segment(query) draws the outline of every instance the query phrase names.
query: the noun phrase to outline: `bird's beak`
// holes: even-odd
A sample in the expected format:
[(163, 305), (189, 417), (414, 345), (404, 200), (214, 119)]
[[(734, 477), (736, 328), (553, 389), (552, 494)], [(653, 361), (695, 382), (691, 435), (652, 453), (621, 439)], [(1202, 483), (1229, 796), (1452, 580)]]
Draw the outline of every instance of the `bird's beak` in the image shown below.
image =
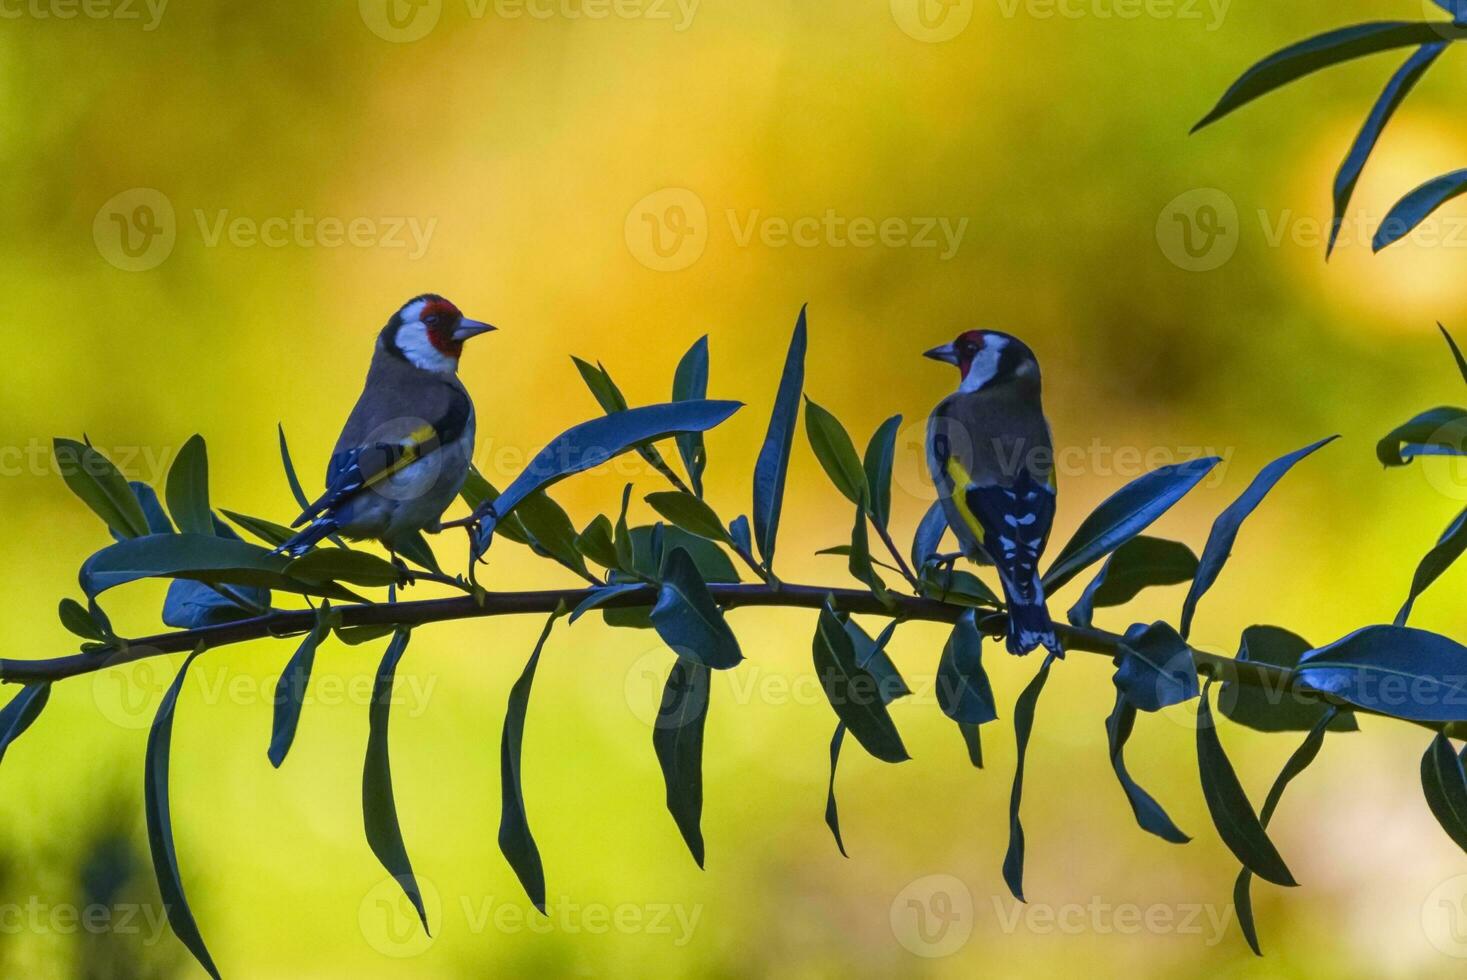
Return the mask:
[(452, 339), (457, 342), (462, 342), (475, 336), (498, 329), (489, 324), (467, 318), (463, 318), (458, 326), (452, 334)]
[(924, 352), (925, 357), (944, 362), (957, 366), (960, 362), (953, 343), (943, 345), (939, 346)]

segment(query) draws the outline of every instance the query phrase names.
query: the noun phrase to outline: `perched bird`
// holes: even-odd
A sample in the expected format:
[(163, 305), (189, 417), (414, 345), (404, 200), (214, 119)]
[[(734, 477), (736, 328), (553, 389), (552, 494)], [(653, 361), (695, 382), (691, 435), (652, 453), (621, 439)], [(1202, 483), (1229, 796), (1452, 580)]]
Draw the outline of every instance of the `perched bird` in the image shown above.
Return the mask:
[(950, 343), (925, 352), (925, 356), (958, 366), (962, 377), (957, 391), (940, 402), (930, 416), (927, 434), (928, 465), (949, 525), (955, 533), (964, 555), (974, 561), (991, 561), (997, 569), (1008, 609), (1007, 647), (1012, 654), (1027, 654), (1041, 644), (1057, 656), (1062, 654), (1046, 604), (1037, 564), (1050, 532), (1056, 504), (1052, 439), (1042, 408), (1039, 363), (1030, 348), (1014, 336), (995, 331), (973, 329)]
[(328, 535), (339, 534), (352, 539), (377, 539), (395, 555), (421, 530), (437, 530), (441, 516), (459, 492), (468, 473), (474, 444), (475, 414), (471, 398), (456, 374), (464, 341), (496, 328), (467, 318), (451, 302), (433, 293), (412, 298), (396, 312), (379, 334), (363, 390), (340, 435), (327, 468), (325, 492), (299, 515), (291, 526), (307, 525), (277, 550), (299, 556)]

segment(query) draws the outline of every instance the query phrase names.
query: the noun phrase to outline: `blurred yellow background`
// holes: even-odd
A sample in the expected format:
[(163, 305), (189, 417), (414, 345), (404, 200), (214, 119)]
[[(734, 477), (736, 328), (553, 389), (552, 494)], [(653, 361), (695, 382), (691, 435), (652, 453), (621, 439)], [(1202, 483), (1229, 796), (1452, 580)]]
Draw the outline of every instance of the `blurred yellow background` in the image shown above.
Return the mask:
[[(105, 532), (49, 467), (50, 437), (86, 433), (134, 478), (156, 482), (190, 433), (209, 439), (215, 504), (288, 522), (296, 511), (279, 469), (274, 427), (281, 420), (313, 490), (383, 322), (411, 294), (437, 290), (502, 331), (469, 346), (461, 372), (479, 407), (479, 465), (502, 486), (530, 451), (596, 410), (568, 355), (601, 359), (634, 404), (665, 400), (678, 356), (705, 332), (713, 351), (710, 393), (749, 405), (709, 438), (708, 497), (726, 519), (749, 510), (750, 474), (798, 307), (811, 304), (807, 392), (864, 439), (890, 413), (907, 418), (893, 510), (904, 543), (930, 499), (917, 456), (921, 420), (956, 379), (918, 353), (975, 325), (1018, 332), (1040, 353), (1056, 441), (1078, 462), (1061, 475), (1058, 543), (1103, 496), (1154, 463), (1217, 450), (1228, 462), (1156, 528), (1200, 548), (1212, 519), (1268, 459), (1334, 431), (1346, 437), (1298, 468), (1243, 530), (1233, 562), (1202, 606), (1193, 638), (1228, 653), (1245, 625), (1275, 622), (1320, 643), (1395, 614), (1417, 561), (1467, 498), (1467, 482), (1445, 464), (1381, 472), (1373, 440), (1420, 408), (1467, 399), (1433, 321), (1466, 330), (1463, 207), (1445, 208), (1434, 231), (1371, 258), (1367, 238), (1392, 201), (1424, 179), (1467, 163), (1458, 52), (1449, 52), (1393, 120), (1362, 181), (1342, 246), (1324, 263), (1332, 172), (1398, 57), (1371, 58), (1305, 81), (1190, 139), (1186, 132), (1241, 70), (1276, 47), (1355, 20), (1421, 16), (1418, 0), (1281, 5), (1254, 0), (1136, 4), (1114, 0), (866, 0), (832, 5), (714, 0), (387, 0), (250, 4), (16, 0), (0, 24), (5, 297), (0, 402), (6, 657), (45, 657), (75, 649), (52, 612)], [(278, 773), (266, 761), (273, 683), (294, 644), (259, 642), (206, 655), (191, 672), (174, 727), (173, 814), (184, 881), (205, 938), (227, 977), (461, 977), (508, 971), (601, 976), (1099, 975), (1447, 977), (1464, 969), (1423, 926), (1430, 903), (1463, 894), (1467, 865), (1424, 806), (1416, 769), (1424, 732), (1376, 719), (1335, 738), (1286, 798), (1272, 832), (1304, 888), (1253, 887), (1266, 960), (1247, 951), (1229, 905), (1236, 865), (1211, 828), (1195, 774), (1191, 706), (1139, 721), (1130, 768), (1196, 840), (1175, 848), (1139, 831), (1105, 757), (1110, 664), (1078, 653), (1053, 673), (1028, 760), (1028, 908), (1011, 901), (999, 874), (1013, 761), (1011, 702), (1038, 662), (987, 656), (1004, 719), (985, 730), (988, 769), (970, 769), (957, 733), (927, 695), (893, 707), (914, 761), (886, 767), (847, 744), (837, 784), (849, 861), (821, 823), (833, 716), (812, 680), (808, 610), (731, 613), (750, 662), (715, 681), (705, 756), (707, 872), (696, 870), (665, 811), (648, 721), (671, 656), (650, 632), (611, 630), (592, 617), (552, 634), (536, 681), (525, 742), (525, 797), (549, 878), (550, 921), (537, 922), (498, 850), (498, 742), (506, 697), (542, 623), (533, 617), (422, 628), (400, 669), (391, 756), (408, 850), (436, 908), (432, 939), (418, 933), (362, 838), (359, 794), (375, 646), (324, 646), (292, 756)], [(138, 801), (146, 728), (178, 658), (58, 684), (48, 711), (0, 768), (0, 959), (8, 976), (200, 975), (158, 923)], [(786, 580), (847, 585), (843, 560), (811, 556), (849, 535), (850, 513), (799, 434), (777, 560)], [(1267, 737), (1225, 723), (1222, 736), (1256, 805), (1299, 736)], [(574, 578), (501, 539), (483, 576), (492, 589), (574, 584)], [(579, 526), (614, 507), (627, 471), (608, 468), (555, 490)], [(897, 630), (894, 658), (916, 688), (935, 671), (944, 629), (917, 623)], [(1422, 599), (1414, 623), (1464, 636), (1460, 568)], [(122, 632), (154, 632), (162, 587), (136, 586), (107, 603)], [(67, 918), (98, 888), (94, 865), (132, 874), (100, 930)], [(1097, 617), (1106, 628), (1178, 613), (1177, 587)], [(940, 892), (956, 902), (919, 934), (908, 910)], [(658, 478), (636, 471), (638, 519)], [(1080, 582), (1051, 602), (1057, 616), (1076, 599)], [(459, 569), (461, 537), (438, 548)]]

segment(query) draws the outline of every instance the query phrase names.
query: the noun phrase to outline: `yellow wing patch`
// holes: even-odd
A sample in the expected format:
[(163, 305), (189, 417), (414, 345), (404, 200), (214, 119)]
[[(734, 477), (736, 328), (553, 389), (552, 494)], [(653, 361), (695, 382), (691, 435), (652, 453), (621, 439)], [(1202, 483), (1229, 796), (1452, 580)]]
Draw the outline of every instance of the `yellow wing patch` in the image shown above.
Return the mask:
[(414, 431), (400, 443), (400, 453), (383, 468), (370, 476), (366, 481), (365, 486), (370, 487), (394, 475), (421, 457), (426, 449), (431, 449), (431, 444), (436, 443), (439, 435), (432, 425), (426, 425)]
[(952, 501), (960, 517), (974, 535), (980, 546), (985, 543), (984, 530), (968, 505), (966, 490), (972, 483), (972, 477), (955, 457), (949, 457), (946, 464), (948, 474), (953, 483)]

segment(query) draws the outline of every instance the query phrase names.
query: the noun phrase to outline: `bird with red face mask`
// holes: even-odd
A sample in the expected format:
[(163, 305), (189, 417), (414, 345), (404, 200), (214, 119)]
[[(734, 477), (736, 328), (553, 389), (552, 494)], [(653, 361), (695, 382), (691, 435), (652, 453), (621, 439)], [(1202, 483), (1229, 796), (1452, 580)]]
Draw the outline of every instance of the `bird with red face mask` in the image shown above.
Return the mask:
[(1025, 655), (1041, 645), (1057, 656), (1063, 656), (1047, 607), (1037, 563), (1048, 541), (1056, 503), (1053, 448), (1049, 426), (1042, 409), (1039, 363), (1031, 349), (1016, 337), (996, 331), (973, 329), (950, 343), (926, 352), (925, 356), (957, 366), (962, 376), (957, 390), (937, 405), (929, 419), (927, 435), (928, 464), (945, 516), (966, 558), (995, 565), (1005, 597), (1009, 621), (1006, 645), (1011, 653)]
[(454, 304), (435, 294), (424, 294), (405, 303), (380, 331), (363, 390), (340, 435), (327, 468), (325, 492), (305, 509), (291, 526), (306, 525), (278, 549), (298, 556), (328, 536), (338, 534), (353, 539), (376, 539), (396, 555), (423, 530), (437, 530), (442, 514), (457, 496), (469, 472), (474, 443), (475, 417), (472, 401), (456, 372), (465, 340), (496, 328), (465, 317)]

